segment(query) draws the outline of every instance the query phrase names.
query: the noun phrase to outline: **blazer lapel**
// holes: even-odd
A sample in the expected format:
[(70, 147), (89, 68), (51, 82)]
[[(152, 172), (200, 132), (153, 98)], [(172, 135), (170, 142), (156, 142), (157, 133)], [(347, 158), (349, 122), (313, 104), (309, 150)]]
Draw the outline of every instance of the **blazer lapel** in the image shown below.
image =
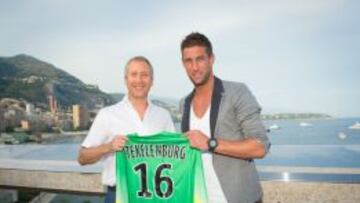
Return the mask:
[[(219, 78), (215, 77), (213, 93), (212, 92), (212, 97), (210, 113), (210, 126), (211, 138), (214, 138), (214, 133), (218, 114), (222, 95), (222, 93), (224, 89), (222, 82)], [(184, 103), (184, 108), (182, 117), (181, 128), (182, 132), (185, 132), (189, 130), (190, 122), (190, 112), (191, 102), (193, 98), (194, 94), (195, 91), (193, 90), (190, 95), (187, 96)]]
[(189, 130), (190, 124), (190, 112), (191, 102), (193, 98), (194, 94), (195, 91), (192, 91), (191, 94), (186, 97), (184, 104), (183, 112), (182, 116), (181, 129), (182, 132), (187, 132)]
[(210, 113), (210, 128), (211, 138), (214, 138), (215, 135), (214, 135), (217, 119), (220, 105), (222, 94), (224, 90), (224, 88), (222, 82), (219, 78), (215, 77), (213, 93), (212, 92), (212, 97)]

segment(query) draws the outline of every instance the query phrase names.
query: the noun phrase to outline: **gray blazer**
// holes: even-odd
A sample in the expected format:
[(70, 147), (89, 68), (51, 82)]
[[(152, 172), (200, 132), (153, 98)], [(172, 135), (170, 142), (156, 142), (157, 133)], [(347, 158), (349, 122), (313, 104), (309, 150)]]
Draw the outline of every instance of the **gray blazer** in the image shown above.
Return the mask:
[[(239, 140), (247, 138), (255, 138), (264, 145), (266, 150), (269, 151), (270, 143), (267, 137), (265, 128), (260, 118), (261, 109), (255, 98), (245, 84), (226, 81), (223, 81), (215, 77), (215, 82), (211, 105), (210, 116), (210, 128), (211, 136), (217, 138), (222, 138), (228, 140)], [(228, 203), (253, 203), (261, 199), (262, 195), (262, 191), (257, 171), (253, 160), (246, 160), (217, 154), (213, 154), (213, 165)], [(183, 132), (188, 131), (190, 122), (190, 106), (194, 91), (180, 102), (180, 110), (183, 116), (181, 126)]]

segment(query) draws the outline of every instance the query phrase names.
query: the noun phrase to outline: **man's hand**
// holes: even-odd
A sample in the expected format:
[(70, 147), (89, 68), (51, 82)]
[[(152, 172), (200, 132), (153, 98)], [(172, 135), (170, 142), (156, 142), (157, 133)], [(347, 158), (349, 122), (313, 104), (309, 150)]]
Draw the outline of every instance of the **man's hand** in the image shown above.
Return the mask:
[(81, 148), (79, 153), (78, 160), (79, 164), (84, 165), (88, 164), (92, 164), (98, 161), (105, 155), (109, 153), (113, 153), (117, 151), (121, 151), (124, 147), (128, 139), (126, 136), (122, 135), (117, 135), (112, 141), (108, 143), (102, 144), (96, 147), (92, 147), (88, 148), (83, 147)]
[(124, 150), (123, 149), (128, 139), (126, 136), (122, 135), (118, 135), (109, 143), (110, 151), (113, 152)]
[(209, 138), (204, 134), (201, 131), (197, 130), (189, 130), (191, 131), (187, 131), (185, 134), (189, 140), (191, 146), (193, 147), (201, 150), (204, 151), (208, 150), (208, 142)]

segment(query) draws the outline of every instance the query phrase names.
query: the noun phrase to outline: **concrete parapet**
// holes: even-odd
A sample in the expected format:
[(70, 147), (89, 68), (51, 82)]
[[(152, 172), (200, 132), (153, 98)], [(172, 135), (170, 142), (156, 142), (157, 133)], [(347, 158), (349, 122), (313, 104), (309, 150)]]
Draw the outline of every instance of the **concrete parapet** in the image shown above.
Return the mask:
[(353, 203), (360, 202), (360, 184), (353, 184), (331, 183), (305, 182), (288, 182), (266, 181), (262, 181), (262, 185), (264, 193), (263, 203)]
[(104, 193), (103, 185), (102, 187), (101, 183), (101, 175), (98, 173), (90, 173), (68, 172), (60, 172), (40, 171), (30, 170), (8, 169), (0, 169), (0, 187), (9, 188), (33, 188), (42, 190), (47, 191), (57, 191), (81, 193)]
[[(0, 169), (0, 187), (5, 188), (31, 188), (59, 193), (64, 193), (103, 194), (105, 190), (101, 184), (101, 177), (100, 173), (63, 172), (58, 172), (12, 169)], [(360, 184), (356, 183), (337, 183), (315, 182), (283, 181), (262, 181), (261, 183), (263, 187), (264, 193), (263, 203), (283, 203), (287, 202), (296, 203), (313, 203), (332, 202), (351, 203), (360, 202)]]

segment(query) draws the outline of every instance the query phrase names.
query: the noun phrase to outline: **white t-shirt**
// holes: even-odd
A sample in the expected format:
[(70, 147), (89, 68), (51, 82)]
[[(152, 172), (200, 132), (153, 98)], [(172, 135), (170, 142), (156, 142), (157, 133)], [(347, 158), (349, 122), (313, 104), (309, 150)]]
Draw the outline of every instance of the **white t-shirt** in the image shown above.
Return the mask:
[[(175, 130), (171, 117), (168, 111), (149, 102), (142, 121), (126, 95), (120, 102), (111, 106), (101, 109), (97, 115), (91, 127), (87, 136), (81, 146), (86, 148), (99, 146), (99, 145), (110, 142), (116, 135), (125, 135), (133, 133), (137, 133), (140, 135), (149, 135), (164, 131), (174, 132)], [(102, 181), (103, 185), (110, 186), (115, 186), (115, 158), (114, 153), (110, 153), (102, 158), (103, 162)]]
[[(224, 194), (219, 181), (215, 172), (212, 161), (212, 154), (208, 152), (204, 152), (202, 153), (202, 157), (204, 168), (204, 172), (206, 184), (207, 191), (208, 195), (208, 199), (210, 203), (226, 203), (227, 201)], [(210, 137), (210, 111), (211, 107), (210, 105), (202, 118), (198, 118), (195, 114), (192, 106), (191, 105), (190, 120), (190, 130), (199, 130), (207, 136)]]

